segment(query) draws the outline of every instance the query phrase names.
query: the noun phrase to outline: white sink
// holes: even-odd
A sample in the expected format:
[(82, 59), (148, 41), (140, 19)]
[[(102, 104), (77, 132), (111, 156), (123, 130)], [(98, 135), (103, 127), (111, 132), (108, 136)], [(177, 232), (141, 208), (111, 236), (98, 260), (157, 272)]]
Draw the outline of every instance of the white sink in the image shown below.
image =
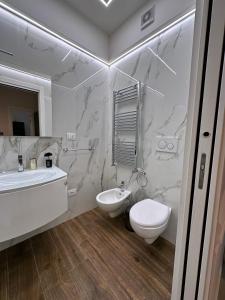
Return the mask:
[(33, 171), (27, 170), (23, 172), (9, 172), (4, 174), (0, 174), (0, 243), (20, 236), (32, 231), (45, 225), (52, 221), (62, 214), (67, 211), (68, 207), (67, 192), (67, 173), (56, 167), (51, 168), (42, 168)]
[(40, 168), (36, 170), (26, 170), (23, 172), (18, 172), (14, 171), (0, 174), (0, 194), (5, 192), (9, 192), (21, 189), (29, 188), (33, 186), (35, 186), (57, 180), (58, 179), (67, 176), (65, 172), (60, 169), (56, 167), (52, 167), (54, 168)]
[(109, 213), (110, 217), (115, 217), (121, 214), (121, 213), (123, 209), (123, 204), (124, 202), (128, 197), (131, 193), (130, 191), (126, 190), (122, 190), (119, 188), (115, 188), (113, 189), (107, 190), (97, 195), (96, 200), (99, 207), (103, 210)]

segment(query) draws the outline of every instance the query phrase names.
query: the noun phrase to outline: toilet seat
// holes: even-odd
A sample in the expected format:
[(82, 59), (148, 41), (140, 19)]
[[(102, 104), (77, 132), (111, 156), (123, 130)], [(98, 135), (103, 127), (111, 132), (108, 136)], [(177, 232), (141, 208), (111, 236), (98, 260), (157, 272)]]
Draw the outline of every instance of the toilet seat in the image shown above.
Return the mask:
[(132, 221), (138, 225), (145, 228), (155, 228), (160, 227), (167, 223), (170, 216), (171, 208), (159, 202), (150, 199), (146, 199), (137, 203), (131, 208), (130, 213), (130, 217), (131, 221)]

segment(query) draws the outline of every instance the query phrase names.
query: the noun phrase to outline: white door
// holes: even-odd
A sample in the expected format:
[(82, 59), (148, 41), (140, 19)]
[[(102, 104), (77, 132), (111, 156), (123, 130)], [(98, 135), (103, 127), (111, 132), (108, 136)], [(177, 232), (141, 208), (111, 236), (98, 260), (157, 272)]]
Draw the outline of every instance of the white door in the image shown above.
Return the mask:
[[(225, 18), (225, 0), (202, 0), (197, 2), (196, 23), (194, 41), (194, 47), (192, 67), (189, 115), (188, 128), (188, 134), (186, 142), (186, 160), (184, 164), (184, 173), (183, 196), (185, 200), (181, 209), (181, 214), (183, 213), (184, 219), (178, 228), (177, 245), (178, 249), (175, 259), (172, 299), (181, 299), (190, 300), (195, 299), (204, 300), (208, 299), (206, 278), (210, 244), (210, 239), (213, 222), (213, 213), (215, 206), (217, 183), (219, 179), (218, 167), (219, 169), (225, 108), (225, 97), (221, 96), (223, 85), (224, 38)], [(185, 213), (189, 211), (188, 215)]]

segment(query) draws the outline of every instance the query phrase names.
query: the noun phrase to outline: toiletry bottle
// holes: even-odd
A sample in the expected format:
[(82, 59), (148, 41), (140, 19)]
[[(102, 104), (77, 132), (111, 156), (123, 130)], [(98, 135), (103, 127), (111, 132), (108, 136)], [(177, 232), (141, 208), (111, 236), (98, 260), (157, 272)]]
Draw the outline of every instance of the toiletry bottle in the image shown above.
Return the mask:
[(23, 159), (22, 155), (18, 155), (18, 172), (23, 172), (24, 170)]
[(44, 155), (45, 159), (46, 168), (51, 168), (52, 166), (52, 160), (51, 156), (52, 158), (52, 153), (49, 152)]
[(36, 170), (37, 168), (37, 159), (35, 158), (31, 158), (30, 161), (30, 169), (32, 170)]

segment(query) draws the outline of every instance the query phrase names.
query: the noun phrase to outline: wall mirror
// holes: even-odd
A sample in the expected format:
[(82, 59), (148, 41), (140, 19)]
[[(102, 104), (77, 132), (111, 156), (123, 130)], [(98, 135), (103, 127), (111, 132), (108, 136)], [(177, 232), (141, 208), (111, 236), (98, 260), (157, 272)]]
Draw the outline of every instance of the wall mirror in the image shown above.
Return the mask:
[(28, 90), (17, 87), (4, 84), (0, 84), (0, 136), (40, 136), (39, 125), (39, 109), (38, 105), (39, 101), (39, 95), (37, 91)]
[(0, 136), (52, 136), (52, 110), (51, 87), (51, 81), (22, 71), (18, 69), (14, 69), (7, 66), (0, 65)]

